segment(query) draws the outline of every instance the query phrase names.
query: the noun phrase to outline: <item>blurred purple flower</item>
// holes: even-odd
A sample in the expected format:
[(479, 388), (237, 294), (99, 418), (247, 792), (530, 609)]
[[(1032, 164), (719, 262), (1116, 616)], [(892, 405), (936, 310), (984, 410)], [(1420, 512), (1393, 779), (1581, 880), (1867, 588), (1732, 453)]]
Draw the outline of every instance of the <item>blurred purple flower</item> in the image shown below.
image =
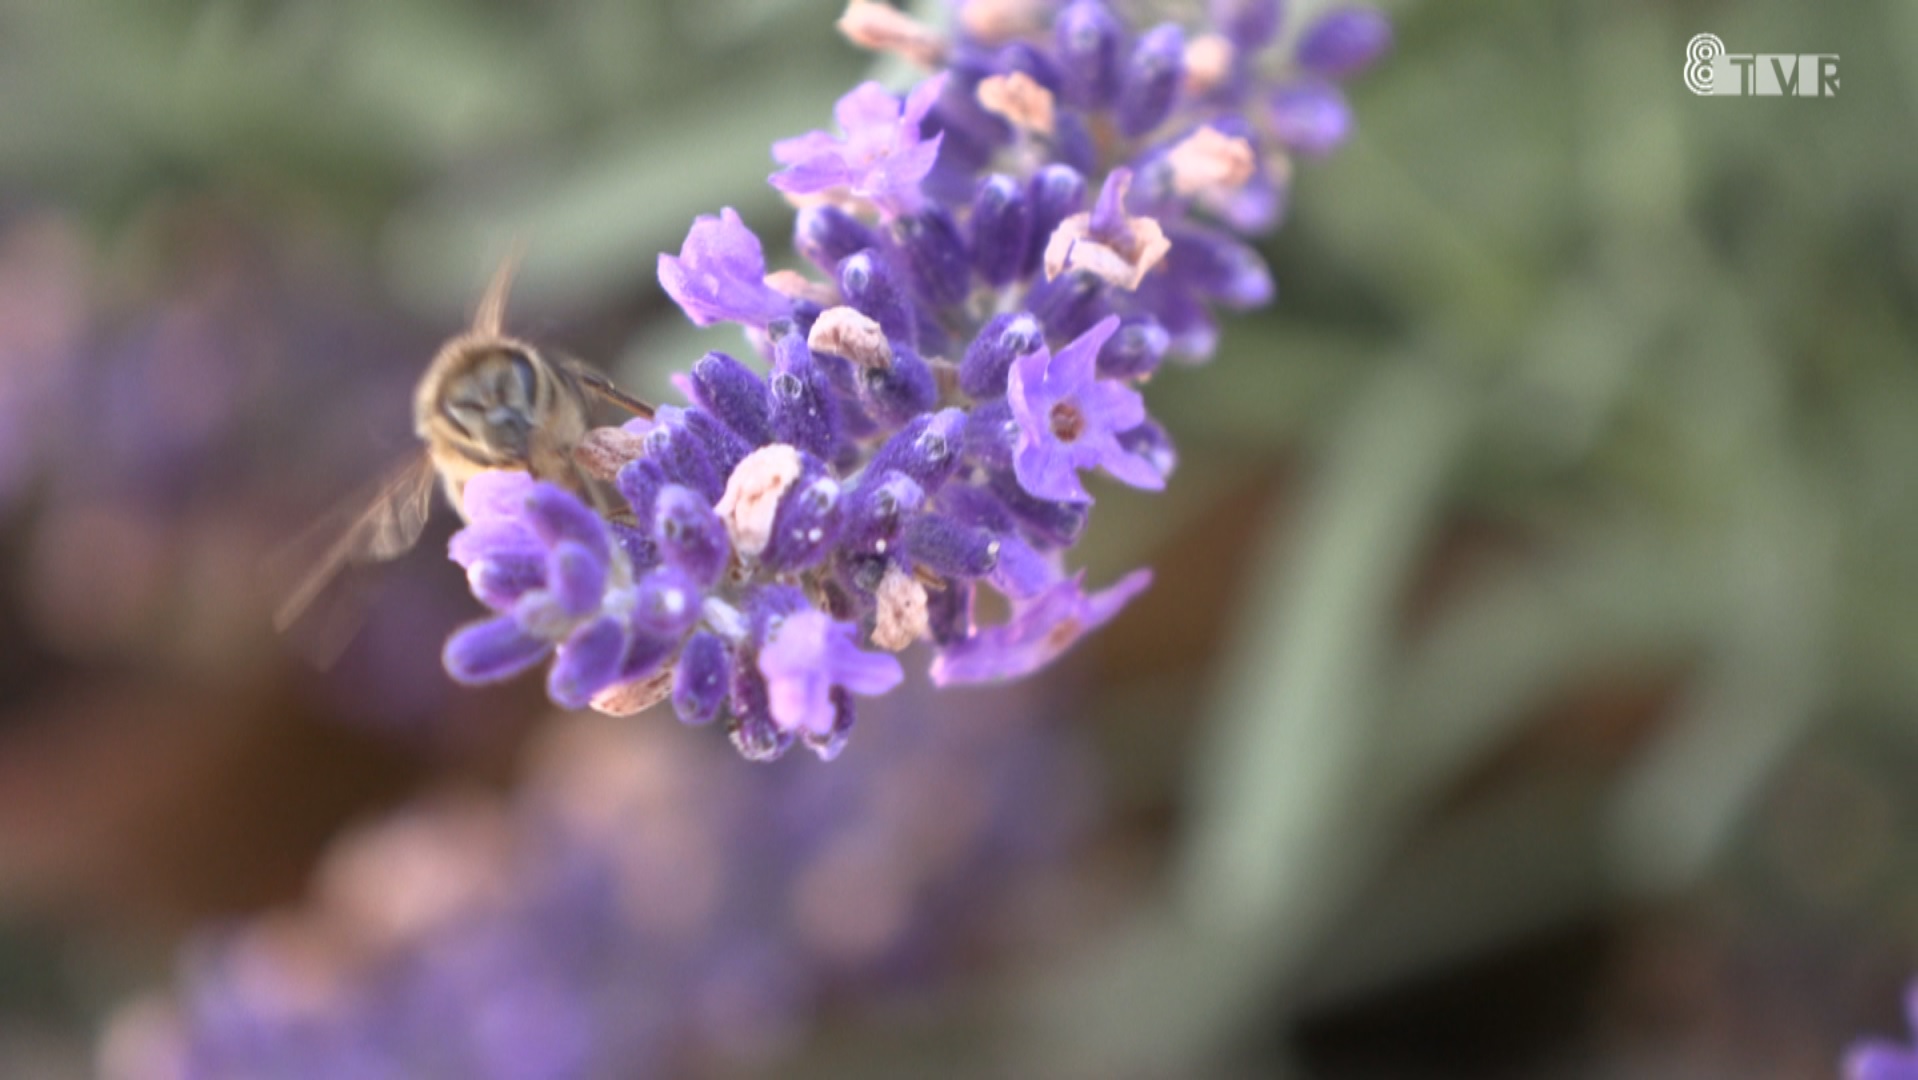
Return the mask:
[[(1910, 1045), (1875, 1038), (1861, 1041), (1850, 1050), (1845, 1059), (1844, 1072), (1846, 1080), (1918, 1080), (1918, 1050)], [(1918, 1031), (1918, 985), (1914, 985), (1906, 994), (1906, 1013), (1908, 1023), (1914, 1031)]]
[(1297, 48), (1297, 62), (1303, 70), (1334, 78), (1345, 78), (1356, 74), (1371, 66), (1389, 50), (1392, 42), (1391, 23), (1381, 12), (1365, 8), (1346, 8), (1327, 13), (1302, 32)]

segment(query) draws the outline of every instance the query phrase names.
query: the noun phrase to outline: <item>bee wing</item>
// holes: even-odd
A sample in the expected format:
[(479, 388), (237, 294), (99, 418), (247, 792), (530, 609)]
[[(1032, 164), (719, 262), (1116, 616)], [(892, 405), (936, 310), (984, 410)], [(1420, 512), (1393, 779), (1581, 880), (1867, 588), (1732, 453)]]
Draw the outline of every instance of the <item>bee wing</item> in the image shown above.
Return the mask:
[(554, 362), (582, 388), (604, 401), (642, 418), (651, 419), (655, 413), (654, 406), (625, 392), (601, 372), (572, 357), (557, 356)]
[(431, 459), (423, 455), (390, 470), (374, 487), (347, 500), (288, 544), (269, 563), (269, 577), (282, 583), (293, 576), (273, 571), (293, 569), (297, 576), (274, 612), (274, 626), (282, 633), (294, 624), (333, 579), (348, 564), (392, 559), (410, 549), (417, 541), (430, 514), (435, 475)]

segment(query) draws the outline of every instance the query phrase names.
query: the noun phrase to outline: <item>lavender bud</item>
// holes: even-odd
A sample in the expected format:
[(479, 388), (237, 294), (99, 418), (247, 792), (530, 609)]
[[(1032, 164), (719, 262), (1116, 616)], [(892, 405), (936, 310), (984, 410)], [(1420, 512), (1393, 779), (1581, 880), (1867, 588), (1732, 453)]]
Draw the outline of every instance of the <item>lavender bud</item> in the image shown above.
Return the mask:
[(1105, 298), (1102, 280), (1088, 272), (1074, 269), (1036, 287), (1029, 296), (1031, 309), (1044, 326), (1047, 337), (1053, 340), (1071, 340), (1080, 336), (1110, 313), (1110, 306)]
[(940, 492), (937, 503), (941, 511), (955, 520), (999, 534), (1010, 533), (1016, 529), (1018, 523), (1004, 505), (989, 491), (973, 484), (947, 484)]
[(661, 488), (670, 482), (659, 462), (647, 457), (641, 457), (623, 465), (615, 479), (615, 486), (631, 507), (635, 520), (643, 524), (652, 522), (655, 500)]
[(827, 378), (803, 336), (791, 322), (779, 321), (768, 328), (773, 350), (773, 370), (769, 380), (770, 396), (769, 426), (774, 440), (827, 460), (834, 458), (839, 438), (838, 403)]
[(1042, 263), (1044, 251), (1052, 234), (1066, 218), (1081, 211), (1085, 201), (1087, 185), (1082, 173), (1064, 165), (1054, 164), (1043, 167), (1036, 172), (1029, 183), (1029, 196), (1032, 207), (1032, 220), (1029, 249), (1025, 261), (1024, 274), (1028, 276), (1036, 272)]
[[(608, 527), (612, 532), (616, 544), (625, 555), (631, 567), (636, 571), (641, 571), (660, 564), (658, 549), (651, 536), (650, 529), (643, 529), (618, 521), (608, 521)], [(635, 519), (651, 523), (651, 508), (650, 503), (645, 517)]]
[(1170, 335), (1157, 321), (1149, 316), (1126, 318), (1116, 333), (1102, 346), (1097, 359), (1099, 375), (1112, 378), (1136, 378), (1151, 374), (1161, 363), (1170, 345)]
[(468, 580), (474, 595), (485, 605), (495, 611), (509, 611), (528, 591), (543, 587), (547, 579), (547, 561), (533, 555), (503, 554), (473, 563), (468, 570)]
[(892, 224), (892, 234), (903, 256), (914, 290), (920, 299), (934, 308), (952, 307), (963, 301), (969, 292), (970, 259), (957, 225), (946, 210), (935, 205), (919, 213), (898, 218)]
[(960, 388), (970, 396), (981, 401), (1006, 397), (1010, 369), (1014, 360), (1037, 351), (1044, 343), (1044, 332), (1039, 320), (1029, 312), (999, 314), (985, 324), (968, 347), (959, 367)]
[(559, 647), (556, 658), (548, 673), (547, 694), (553, 702), (565, 708), (576, 709), (584, 707), (599, 690), (615, 681), (626, 646), (626, 634), (617, 620), (609, 616), (601, 616), (575, 632)]
[(550, 649), (549, 642), (527, 635), (512, 616), (508, 615), (466, 625), (456, 631), (448, 640), (443, 651), (442, 664), (454, 680), (467, 685), (480, 685), (504, 681), (532, 667), (544, 659)]
[(966, 459), (991, 468), (1011, 468), (1020, 428), (1008, 400), (1002, 397), (976, 405), (968, 415), (964, 438)]
[(887, 441), (874, 455), (868, 471), (871, 475), (882, 476), (888, 471), (897, 471), (915, 482), (928, 494), (935, 494), (958, 467), (964, 450), (965, 412), (950, 407), (935, 414), (916, 417)]
[(608, 575), (608, 567), (605, 559), (597, 557), (584, 546), (570, 540), (562, 540), (555, 545), (548, 556), (546, 576), (549, 592), (568, 618), (579, 619), (597, 610), (602, 602)]
[(1281, 89), (1270, 98), (1272, 131), (1275, 137), (1287, 147), (1303, 155), (1315, 157), (1328, 155), (1345, 142), (1352, 128), (1351, 110), (1343, 94), (1337, 87), (1322, 83), (1308, 82)]
[(672, 654), (677, 644), (677, 639), (662, 638), (643, 633), (633, 633), (612, 683), (629, 682), (653, 675)]
[(1169, 273), (1204, 296), (1231, 308), (1244, 310), (1270, 303), (1275, 291), (1275, 286), (1261, 256), (1252, 248), (1221, 232), (1190, 228), (1177, 230), (1167, 261)]
[(701, 631), (693, 635), (682, 649), (673, 677), (672, 701), (675, 712), (683, 724), (701, 725), (712, 722), (727, 697), (732, 679), (732, 656), (724, 640), (711, 632)]
[(715, 351), (708, 353), (693, 365), (690, 378), (695, 400), (714, 417), (753, 447), (765, 445), (772, 440), (769, 417), (770, 407), (766, 383), (747, 366), (725, 353)]
[(1349, 8), (1328, 13), (1309, 26), (1300, 36), (1295, 55), (1299, 67), (1309, 72), (1333, 78), (1349, 77), (1370, 66), (1390, 48), (1392, 37), (1390, 22), (1380, 12), (1363, 8)]
[(526, 519), (540, 538), (549, 545), (564, 541), (571, 541), (581, 546), (596, 560), (603, 563), (609, 556), (610, 546), (603, 520), (575, 496), (563, 489), (544, 483), (532, 485), (526, 501)]
[(869, 472), (868, 476), (877, 478), (865, 481), (847, 497), (842, 522), (842, 543), (848, 549), (854, 551), (871, 551), (884, 554), (896, 546), (904, 520), (922, 507), (926, 498), (924, 488), (901, 472)]
[(1024, 185), (1010, 176), (995, 174), (982, 181), (975, 197), (971, 219), (974, 266), (982, 280), (995, 287), (1006, 285), (1022, 275), (1031, 245), (1032, 208)]
[(669, 564), (647, 573), (636, 583), (632, 620), (636, 631), (664, 639), (679, 640), (698, 620), (701, 595), (700, 584), (685, 570)]
[(688, 432), (695, 436), (708, 451), (721, 477), (722, 489), (724, 478), (755, 448), (747, 440), (721, 422), (712, 414), (701, 408), (685, 409), (680, 420)]
[(997, 562), (999, 544), (991, 533), (937, 514), (921, 514), (907, 524), (903, 540), (906, 552), (914, 561), (943, 576), (963, 578), (976, 578), (991, 572)]
[(896, 347), (891, 367), (885, 369), (863, 368), (858, 370), (860, 401), (872, 418), (885, 428), (896, 428), (931, 409), (937, 402), (937, 385), (930, 368), (916, 352), (904, 347)]
[(1070, 167), (1082, 175), (1097, 171), (1099, 158), (1098, 144), (1084, 118), (1076, 112), (1064, 112), (1056, 117), (1052, 143), (1052, 155), (1059, 164)]
[(1054, 26), (1055, 50), (1061, 62), (1064, 96), (1068, 102), (1086, 108), (1102, 108), (1112, 103), (1119, 86), (1121, 52), (1125, 27), (1102, 0), (1076, 0), (1057, 16)]
[(777, 572), (796, 571), (817, 564), (837, 539), (841, 505), (841, 487), (816, 457), (804, 456), (801, 475), (780, 498), (767, 544), (758, 557), (762, 565)]
[[(646, 434), (646, 456), (658, 463), (667, 481), (692, 488), (715, 502), (723, 492), (725, 474), (720, 472), (708, 448), (683, 423), (663, 422)], [(663, 418), (670, 411), (679, 412), (666, 407), (659, 410)]]
[(1184, 74), (1184, 33), (1176, 24), (1164, 23), (1147, 32), (1140, 38), (1127, 63), (1117, 111), (1119, 126), (1124, 135), (1135, 138), (1150, 132), (1166, 120), (1170, 113)]
[(948, 646), (968, 638), (972, 632), (972, 613), (975, 584), (970, 581), (949, 581), (944, 589), (928, 591), (927, 609), (932, 640), (940, 646)]
[(916, 344), (914, 313), (904, 288), (890, 265), (876, 249), (866, 249), (842, 260), (838, 267), (838, 275), (842, 296), (848, 304), (879, 323), (889, 339), (908, 344)]
[(1091, 504), (1051, 502), (1028, 494), (1011, 472), (994, 471), (989, 478), (990, 489), (1016, 518), (1036, 544), (1042, 547), (1058, 548), (1071, 546), (1082, 533)]
[(1212, 0), (1210, 7), (1211, 22), (1243, 52), (1252, 52), (1270, 44), (1277, 35), (1281, 20), (1282, 6), (1279, 0)]
[(730, 702), (734, 718), (728, 734), (738, 752), (749, 762), (774, 762), (786, 752), (793, 740), (790, 734), (780, 731), (771, 714), (767, 684), (749, 657), (743, 657), (734, 665)]
[(1029, 42), (1013, 41), (1002, 47), (996, 55), (996, 66), (1001, 73), (1021, 72), (1031, 78), (1055, 96), (1062, 92), (1062, 79), (1060, 70), (1046, 53)]
[(718, 581), (731, 555), (730, 544), (725, 527), (709, 502), (698, 493), (684, 486), (670, 485), (661, 490), (655, 502), (654, 537), (664, 563), (686, 572), (699, 586), (710, 586)]
[(803, 256), (829, 275), (846, 258), (876, 246), (877, 238), (868, 227), (837, 206), (819, 205), (799, 209), (795, 220), (794, 247)]

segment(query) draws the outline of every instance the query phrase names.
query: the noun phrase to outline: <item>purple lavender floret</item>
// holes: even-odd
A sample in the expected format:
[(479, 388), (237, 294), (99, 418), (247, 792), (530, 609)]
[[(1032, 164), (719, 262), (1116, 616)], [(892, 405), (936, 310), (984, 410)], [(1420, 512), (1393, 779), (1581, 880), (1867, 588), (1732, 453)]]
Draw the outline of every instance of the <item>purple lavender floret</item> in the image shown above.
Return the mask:
[(725, 207), (718, 218), (702, 216), (696, 220), (677, 257), (660, 254), (657, 271), (662, 286), (696, 325), (706, 326), (730, 320), (760, 327), (791, 312), (792, 301), (764, 284), (766, 269), (763, 247), (734, 210)]
[(1069, 502), (1091, 502), (1076, 473), (1081, 470), (1099, 467), (1129, 486), (1155, 490), (1163, 487), (1163, 477), (1121, 446), (1117, 436), (1146, 422), (1144, 402), (1139, 392), (1118, 381), (1099, 378), (1096, 363), (1100, 349), (1119, 327), (1118, 317), (1110, 316), (1053, 355), (1043, 348), (1019, 359), (1010, 370), (1009, 399), (1021, 433), (1014, 450), (1015, 473), (1024, 489), (1041, 498)]
[(772, 156), (786, 168), (771, 178), (774, 188), (793, 196), (822, 195), (841, 190), (853, 197), (867, 200), (889, 215), (911, 214), (925, 203), (919, 186), (937, 160), (942, 136), (921, 137), (921, 124), (944, 87), (941, 77), (922, 82), (903, 101), (875, 82), (861, 84), (838, 101), (833, 114), (842, 134), (836, 137), (820, 130), (774, 143)]
[[(501, 679), (553, 659), (548, 688), (557, 703), (625, 714), (669, 697), (682, 721), (719, 724), (746, 758), (771, 761), (801, 743), (829, 760), (847, 745), (857, 696), (886, 694), (903, 676), (894, 653), (925, 643), (939, 684), (1018, 678), (1040, 669), (1116, 614), (1151, 580), (1143, 569), (1090, 592), (1069, 560), (1104, 482), (1161, 490), (1178, 463), (1172, 433), (1149, 416), (1140, 387), (1169, 361), (1202, 362), (1216, 347), (1219, 313), (1270, 305), (1277, 288), (1252, 239), (1282, 221), (1296, 161), (1330, 154), (1350, 135), (1351, 109), (1338, 85), (1389, 49), (1390, 25), (1366, 9), (1342, 9), (1296, 27), (1279, 0), (1210, 0), (1205, 17), (1133, 26), (1109, 0), (1072, 0), (1038, 8), (1048, 24), (988, 41), (892, 28), (883, 36), (912, 61), (944, 66), (903, 94), (866, 82), (836, 103), (836, 132), (815, 131), (774, 144), (771, 183), (797, 206), (792, 243), (814, 271), (769, 275), (760, 242), (731, 209), (696, 221), (677, 256), (660, 256), (660, 283), (696, 324), (739, 323), (757, 356), (709, 352), (673, 383), (691, 400), (604, 436), (566, 488), (515, 477), (474, 484), (453, 552), (494, 617), (455, 634), (446, 663), (465, 682)], [(976, 625), (980, 589), (1000, 593), (1012, 617), (996, 626)]]

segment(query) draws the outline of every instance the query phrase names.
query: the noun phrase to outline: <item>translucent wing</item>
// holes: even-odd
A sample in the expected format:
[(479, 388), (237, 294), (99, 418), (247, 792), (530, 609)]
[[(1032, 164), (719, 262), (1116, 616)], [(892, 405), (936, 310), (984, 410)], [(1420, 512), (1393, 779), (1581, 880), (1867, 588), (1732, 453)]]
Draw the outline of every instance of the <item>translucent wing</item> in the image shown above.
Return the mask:
[[(436, 473), (429, 457), (421, 456), (389, 471), (373, 488), (346, 501), (291, 542), (269, 566), (269, 574), (275, 581), (295, 580), (274, 613), (274, 627), (283, 632), (295, 622), (346, 565), (394, 558), (410, 549), (419, 539), (430, 513)], [(291, 570), (298, 576), (273, 572)]]

